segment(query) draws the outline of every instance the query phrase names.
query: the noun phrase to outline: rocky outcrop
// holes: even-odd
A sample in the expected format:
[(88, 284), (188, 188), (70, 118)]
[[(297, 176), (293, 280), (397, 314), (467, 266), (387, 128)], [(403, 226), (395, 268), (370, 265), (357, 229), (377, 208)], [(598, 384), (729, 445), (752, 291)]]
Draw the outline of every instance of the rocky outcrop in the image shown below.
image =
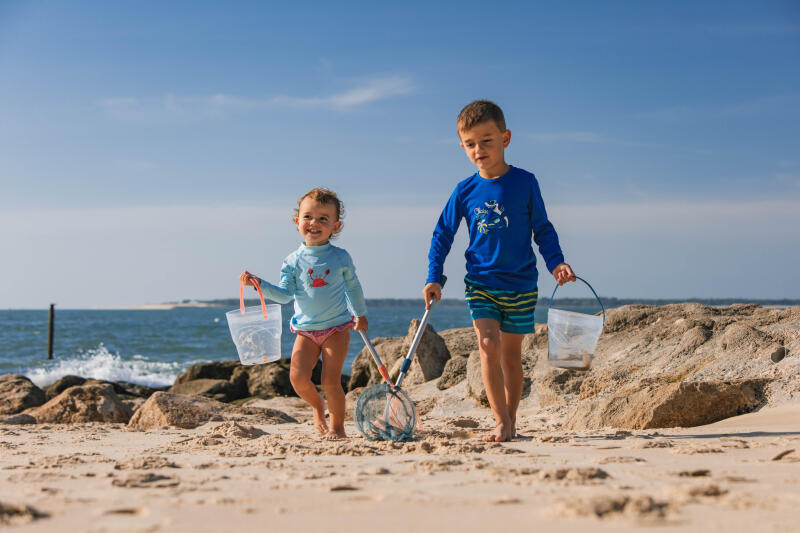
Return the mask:
[(297, 421), (279, 410), (255, 407), (239, 407), (198, 396), (188, 396), (166, 392), (157, 392), (148, 399), (136, 412), (128, 424), (131, 428), (146, 430), (168, 426), (190, 429), (211, 421), (246, 421), (253, 424), (276, 424)]
[(174, 385), (176, 385), (200, 379), (230, 380), (233, 374), (234, 370), (242, 366), (238, 360), (228, 360), (226, 361), (218, 361), (196, 364), (191, 366), (176, 378)]
[(30, 415), (23, 413), (20, 413), (12, 415), (0, 415), (0, 425), (22, 425), (35, 424), (37, 420)]
[(708, 424), (752, 411), (764, 403), (764, 386), (766, 382), (762, 380), (740, 380), (729, 382), (692, 382), (670, 383), (659, 380), (627, 388), (617, 393), (584, 401), (567, 415), (564, 425), (567, 429), (580, 430), (610, 427), (632, 429), (642, 429), (676, 427), (688, 427)]
[(488, 407), (489, 405), (482, 379), (480, 354), (478, 350), (474, 350), (467, 358), (466, 372), (467, 386), (467, 393), (481, 405)]
[(0, 415), (7, 415), (19, 413), (29, 408), (41, 405), (47, 400), (44, 392), (26, 377), (18, 374), (4, 374), (0, 376)]
[(242, 384), (237, 385), (227, 380), (219, 379), (208, 379), (203, 378), (176, 384), (169, 388), (168, 392), (179, 394), (194, 396), (203, 396), (223, 402), (228, 402), (247, 397), (248, 393), (246, 386), (246, 381)]
[(463, 356), (457, 355), (452, 357), (447, 361), (437, 384), (437, 388), (441, 390), (447, 389), (457, 384), (466, 379), (467, 371), (467, 366), (468, 356)]
[(59, 423), (63, 424), (89, 422), (106, 422), (127, 423), (131, 417), (131, 411), (114, 392), (112, 386), (104, 385), (87, 384), (68, 388), (43, 405), (27, 410), (25, 414), (32, 416), (39, 423)]
[(110, 381), (100, 380), (71, 375), (65, 375), (43, 389), (48, 401), (70, 387), (87, 384), (104, 384), (112, 387), (115, 393), (123, 399), (142, 398), (146, 398), (158, 390), (165, 390), (165, 388), (155, 388), (137, 384), (121, 381)]
[(758, 409), (763, 406), (800, 401), (797, 377), (800, 373), (800, 308), (775, 309), (739, 304), (726, 307), (711, 307), (693, 303), (660, 306), (633, 305), (609, 310), (603, 334), (600, 338), (591, 370), (579, 377), (560, 370), (539, 372), (539, 399), (541, 405), (562, 405), (566, 410), (565, 427), (577, 430), (611, 427), (631, 429), (702, 425)]

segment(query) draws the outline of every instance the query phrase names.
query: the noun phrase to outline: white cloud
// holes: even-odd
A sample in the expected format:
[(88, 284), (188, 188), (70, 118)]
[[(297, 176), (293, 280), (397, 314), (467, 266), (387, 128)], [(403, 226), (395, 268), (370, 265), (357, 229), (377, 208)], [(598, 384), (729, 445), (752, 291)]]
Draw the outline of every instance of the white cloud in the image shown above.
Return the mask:
[(190, 117), (213, 118), (239, 112), (253, 111), (276, 107), (305, 109), (316, 108), (345, 111), (376, 102), (411, 93), (415, 89), (409, 78), (396, 76), (369, 79), (360, 85), (341, 92), (327, 95), (303, 97), (282, 95), (260, 98), (248, 98), (221, 93), (197, 96), (186, 96), (167, 94), (158, 99), (120, 98), (106, 98), (97, 103), (110, 117), (118, 120), (139, 121), (148, 121), (165, 117)]

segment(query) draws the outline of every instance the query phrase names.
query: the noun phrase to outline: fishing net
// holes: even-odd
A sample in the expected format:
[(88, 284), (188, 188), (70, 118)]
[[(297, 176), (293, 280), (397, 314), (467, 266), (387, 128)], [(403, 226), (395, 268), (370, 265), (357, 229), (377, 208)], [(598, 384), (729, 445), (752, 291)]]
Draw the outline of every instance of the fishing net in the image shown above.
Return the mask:
[(354, 418), (358, 428), (362, 435), (369, 440), (381, 440), (408, 441), (413, 438), (413, 433), (416, 423), (416, 412), (413, 403), (406, 393), (400, 389), (393, 389), (387, 382), (366, 388), (359, 397), (355, 407)]

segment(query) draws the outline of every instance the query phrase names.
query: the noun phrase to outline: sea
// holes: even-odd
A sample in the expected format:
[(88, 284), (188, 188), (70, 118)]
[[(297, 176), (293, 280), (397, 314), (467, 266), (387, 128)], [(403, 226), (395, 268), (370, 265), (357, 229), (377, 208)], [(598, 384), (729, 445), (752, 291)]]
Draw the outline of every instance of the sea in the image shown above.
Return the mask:
[[(213, 307), (181, 307), (153, 310), (81, 310), (55, 309), (53, 359), (47, 360), (48, 328), (48, 310), (0, 310), (0, 373), (19, 373), (28, 377), (39, 386), (48, 385), (66, 374), (112, 381), (124, 381), (151, 386), (167, 386), (172, 384), (177, 376), (191, 365), (205, 362), (237, 359), (237, 353), (230, 335), (225, 314), (232, 306)], [(424, 308), (418, 300), (368, 301), (369, 338), (406, 336), (412, 318), (421, 318)], [(430, 323), (437, 331), (472, 326), (465, 301), (443, 300), (431, 313)], [(289, 330), (288, 322), (292, 314), (292, 305), (282, 307), (283, 327), (281, 349), (283, 358), (290, 357), (295, 335)], [(349, 374), (354, 359), (364, 346), (360, 336), (353, 334), (343, 372)], [(547, 307), (539, 304), (535, 317), (538, 323), (546, 323)]]

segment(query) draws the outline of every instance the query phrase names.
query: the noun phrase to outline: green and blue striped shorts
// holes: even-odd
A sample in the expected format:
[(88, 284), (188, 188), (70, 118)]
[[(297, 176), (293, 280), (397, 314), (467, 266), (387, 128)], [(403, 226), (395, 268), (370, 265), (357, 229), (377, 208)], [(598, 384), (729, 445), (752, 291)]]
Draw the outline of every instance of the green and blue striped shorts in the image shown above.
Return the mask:
[(465, 276), (464, 282), (466, 286), (465, 295), (472, 319), (487, 318), (496, 320), (500, 325), (500, 330), (507, 333), (524, 334), (534, 332), (534, 312), (538, 298), (538, 288), (527, 292), (495, 289), (476, 283)]

